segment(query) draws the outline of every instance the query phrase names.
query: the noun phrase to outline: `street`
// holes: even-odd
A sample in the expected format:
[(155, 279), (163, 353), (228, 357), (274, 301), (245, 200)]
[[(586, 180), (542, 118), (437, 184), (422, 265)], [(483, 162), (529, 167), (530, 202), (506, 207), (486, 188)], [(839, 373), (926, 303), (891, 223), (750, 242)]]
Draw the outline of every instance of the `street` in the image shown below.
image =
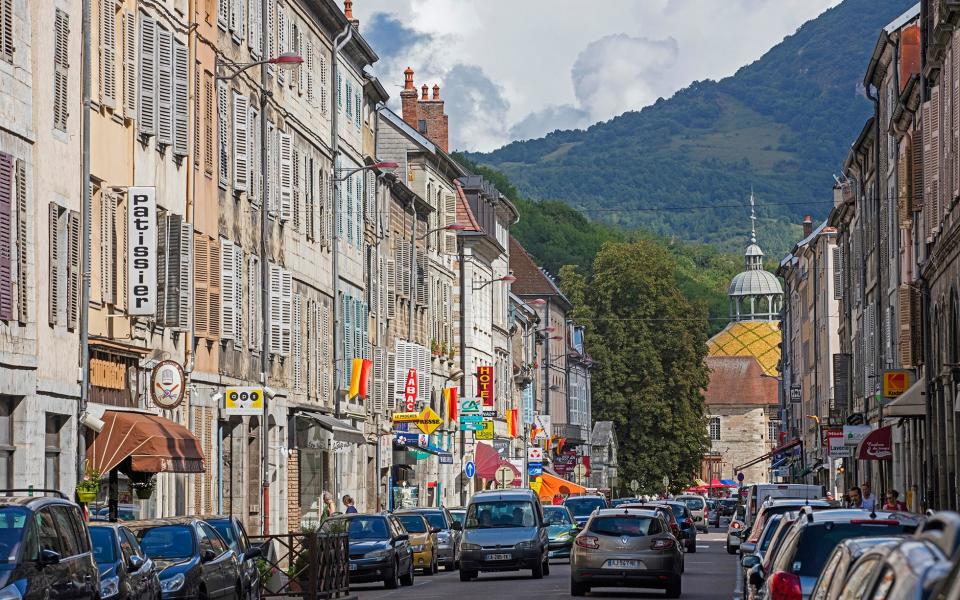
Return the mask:
[[(496, 573), (482, 574), (478, 580), (468, 583), (461, 583), (456, 571), (439, 573), (434, 576), (417, 575), (413, 587), (402, 587), (396, 590), (385, 590), (381, 584), (364, 584), (351, 587), (351, 592), (359, 594), (359, 600), (444, 600), (455, 597), (472, 598), (495, 598), (508, 596), (513, 600), (539, 600), (570, 597), (569, 562), (564, 560), (551, 560), (551, 574), (540, 581), (531, 578), (529, 572)], [(714, 529), (708, 535), (699, 534), (697, 554), (686, 554), (682, 598), (695, 599), (732, 598), (736, 581), (736, 557), (726, 553), (724, 545), (725, 535), (721, 529)], [(589, 596), (607, 598), (650, 598), (663, 597), (663, 592), (658, 590), (619, 588), (599, 588)]]

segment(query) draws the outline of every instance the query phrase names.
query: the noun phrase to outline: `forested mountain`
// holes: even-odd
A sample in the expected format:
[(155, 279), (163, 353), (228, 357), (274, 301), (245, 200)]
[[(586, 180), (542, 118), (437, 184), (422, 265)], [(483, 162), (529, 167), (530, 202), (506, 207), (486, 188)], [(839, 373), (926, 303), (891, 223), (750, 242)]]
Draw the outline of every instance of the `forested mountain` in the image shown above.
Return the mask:
[(911, 0), (845, 0), (790, 35), (755, 62), (720, 81), (695, 82), (670, 98), (582, 130), (556, 131), (540, 139), (514, 142), (489, 154), (468, 154), (469, 159), (502, 170), (528, 199), (564, 201), (593, 219), (630, 228), (640, 226), (668, 237), (713, 244), (726, 251), (739, 252), (745, 244), (749, 209), (745, 206), (752, 185), (759, 201), (759, 242), (771, 257), (778, 257), (798, 239), (800, 218), (807, 213), (823, 218), (830, 208), (832, 175), (840, 170), (846, 152), (873, 109), (863, 93), (862, 79), (881, 28), (915, 3)]

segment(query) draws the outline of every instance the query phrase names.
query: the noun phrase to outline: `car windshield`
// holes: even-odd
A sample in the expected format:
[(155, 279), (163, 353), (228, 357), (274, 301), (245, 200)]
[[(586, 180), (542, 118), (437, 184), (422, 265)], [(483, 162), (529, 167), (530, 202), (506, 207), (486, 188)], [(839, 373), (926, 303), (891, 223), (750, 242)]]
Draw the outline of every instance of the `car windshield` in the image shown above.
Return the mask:
[(649, 535), (650, 526), (653, 519), (648, 517), (623, 515), (616, 515), (612, 516), (599, 516), (592, 519), (588, 531), (601, 535), (632, 537), (639, 537)]
[(423, 518), (419, 515), (415, 514), (409, 515), (396, 515), (406, 530), (410, 533), (426, 533), (427, 528)]
[(116, 560), (114, 532), (112, 528), (106, 527), (90, 527), (89, 531), (92, 543), (92, 548), (95, 560), (99, 564), (112, 563)]
[(453, 519), (458, 522), (462, 525), (464, 522), (466, 511), (456, 511), (451, 513)]
[(686, 498), (682, 500), (690, 510), (702, 510), (704, 505), (704, 500), (697, 498)]
[(448, 529), (445, 518), (443, 514), (438, 512), (433, 512), (429, 513), (420, 513), (425, 517), (429, 523), (431, 528), (442, 529)]
[(141, 547), (146, 555), (154, 559), (169, 559), (186, 558), (192, 555), (194, 551), (193, 535), (189, 526), (183, 525), (169, 525), (144, 529), (138, 532)]
[(28, 510), (18, 507), (5, 507), (0, 510), (0, 562), (15, 562), (17, 559), (17, 554), (27, 521), (28, 515)]
[(233, 527), (228, 519), (219, 519), (208, 521), (220, 535), (227, 542), (231, 549), (237, 552), (239, 551), (239, 547)]
[(577, 517), (589, 516), (596, 508), (606, 508), (606, 503), (604, 499), (600, 497), (591, 498), (590, 496), (583, 498), (577, 498), (567, 499), (564, 503), (573, 513)]
[(335, 531), (343, 531), (344, 525), (344, 521), (347, 521), (346, 530), (350, 541), (381, 541), (390, 539), (387, 524), (385, 519), (381, 517), (357, 517), (349, 519), (330, 519), (325, 522), (323, 526), (323, 532), (327, 533)]
[(685, 505), (674, 503), (666, 504), (672, 511), (675, 517), (678, 521), (682, 521), (686, 515), (687, 510)]
[(763, 552), (767, 550), (773, 538), (773, 536), (783, 516), (778, 514), (771, 517), (771, 518), (763, 530), (759, 543), (759, 549)]
[(814, 577), (818, 576), (834, 547), (842, 541), (852, 537), (869, 537), (899, 535), (904, 532), (903, 526), (896, 524), (886, 524), (882, 523), (877, 524), (859, 523), (825, 523), (807, 526), (802, 533), (795, 553), (789, 565), (793, 573), (798, 575)]
[(727, 509), (731, 509), (737, 507), (738, 501), (734, 499), (722, 499), (720, 503), (721, 508)]
[(544, 515), (547, 525), (571, 525), (573, 522), (567, 509), (561, 506), (546, 506), (544, 509)]
[(478, 502), (471, 504), (467, 511), (465, 522), (465, 529), (507, 528), (520, 527), (533, 527), (536, 523), (533, 505), (528, 501), (492, 501), (488, 502)]

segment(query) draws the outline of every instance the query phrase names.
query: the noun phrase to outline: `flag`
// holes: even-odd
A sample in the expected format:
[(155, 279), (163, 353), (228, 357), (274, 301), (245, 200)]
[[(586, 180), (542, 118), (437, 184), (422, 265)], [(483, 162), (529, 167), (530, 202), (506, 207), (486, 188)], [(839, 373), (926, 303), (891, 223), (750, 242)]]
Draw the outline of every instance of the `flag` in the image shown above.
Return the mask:
[(557, 445), (557, 454), (561, 453), (566, 442), (566, 438), (564, 437), (565, 438), (560, 438)]
[(359, 395), (366, 399), (368, 396), (368, 384), (370, 376), (370, 372), (372, 367), (372, 361), (367, 359), (363, 359), (361, 367), (361, 371), (359, 387)]
[(454, 387), (450, 388), (445, 388), (443, 392), (445, 403), (445, 409), (447, 420), (448, 422), (457, 420), (458, 414), (458, 388)]
[(352, 360), (351, 377), (351, 381), (348, 394), (348, 398), (367, 397), (367, 392), (369, 373), (372, 362), (361, 358), (355, 358)]
[(508, 409), (506, 412), (507, 428), (507, 435), (513, 438), (517, 437), (517, 426), (518, 422), (517, 420), (517, 416), (518, 409), (514, 408), (515, 409)]

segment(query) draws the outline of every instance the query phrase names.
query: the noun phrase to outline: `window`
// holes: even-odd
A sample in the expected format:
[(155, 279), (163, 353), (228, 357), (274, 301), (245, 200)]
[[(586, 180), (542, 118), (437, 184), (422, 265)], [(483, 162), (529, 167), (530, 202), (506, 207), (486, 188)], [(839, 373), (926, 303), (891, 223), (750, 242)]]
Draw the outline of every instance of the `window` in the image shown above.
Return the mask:
[(2, 26), (2, 32), (0, 32), (0, 58), (8, 62), (13, 62), (14, 46), (14, 4), (13, 0), (3, 0), (0, 3), (0, 26)]
[(227, 547), (223, 540), (213, 527), (206, 523), (201, 523), (200, 525), (203, 532), (208, 538), (215, 552), (219, 555), (227, 551)]
[(45, 489), (60, 489), (60, 462), (61, 440), (60, 434), (62, 427), (66, 420), (66, 416), (47, 413), (46, 418), (45, 441), (45, 461), (44, 465), (45, 477)]
[(9, 396), (0, 396), (0, 484), (8, 488), (14, 487), (14, 454), (15, 450), (14, 427), (14, 412), (16, 404), (14, 399)]
[(27, 323), (28, 283), (27, 274), (28, 256), (27, 241), (28, 237), (27, 214), (26, 174), (24, 160), (14, 159), (11, 155), (0, 152), (0, 194), (0, 320), (11, 321), (15, 319), (21, 323)]
[(69, 507), (61, 505), (49, 507), (49, 510), (52, 515), (58, 531), (61, 543), (62, 551), (61, 556), (66, 557), (76, 556), (81, 553), (83, 547), (79, 538), (79, 532), (75, 526)]
[(418, 132), (422, 134), (426, 134), (427, 132), (427, 125), (426, 120), (422, 119), (418, 120)]
[(186, 222), (181, 215), (169, 214), (159, 219), (158, 244), (158, 258), (157, 320), (161, 325), (180, 330), (187, 330), (190, 326), (190, 315), (192, 304), (192, 266), (194, 258), (193, 229), (192, 224)]
[(61, 540), (56, 527), (53, 516), (49, 509), (41, 509), (35, 513), (35, 522), (38, 528), (39, 546), (41, 550), (51, 550), (59, 554), (63, 555), (63, 548), (61, 544)]
[(720, 417), (710, 417), (709, 422), (709, 434), (711, 441), (718, 441), (721, 439), (720, 428)]
[(772, 444), (776, 444), (778, 441), (780, 429), (780, 421), (770, 420), (768, 423), (768, 441)]
[[(68, 59), (69, 41), (69, 16), (62, 10), (56, 8), (54, 27), (54, 94), (53, 101), (54, 127), (62, 131), (66, 131), (69, 112), (68, 96), (69, 82), (69, 63)], [(10, 0), (3, 0), (4, 6), (12, 4)], [(3, 39), (7, 37), (4, 31)], [(3, 27), (6, 31), (6, 22)]]
[(117, 90), (116, 89), (116, 0), (99, 0), (100, 31), (99, 46), (99, 93), (100, 101), (103, 105), (112, 109), (116, 107)]

